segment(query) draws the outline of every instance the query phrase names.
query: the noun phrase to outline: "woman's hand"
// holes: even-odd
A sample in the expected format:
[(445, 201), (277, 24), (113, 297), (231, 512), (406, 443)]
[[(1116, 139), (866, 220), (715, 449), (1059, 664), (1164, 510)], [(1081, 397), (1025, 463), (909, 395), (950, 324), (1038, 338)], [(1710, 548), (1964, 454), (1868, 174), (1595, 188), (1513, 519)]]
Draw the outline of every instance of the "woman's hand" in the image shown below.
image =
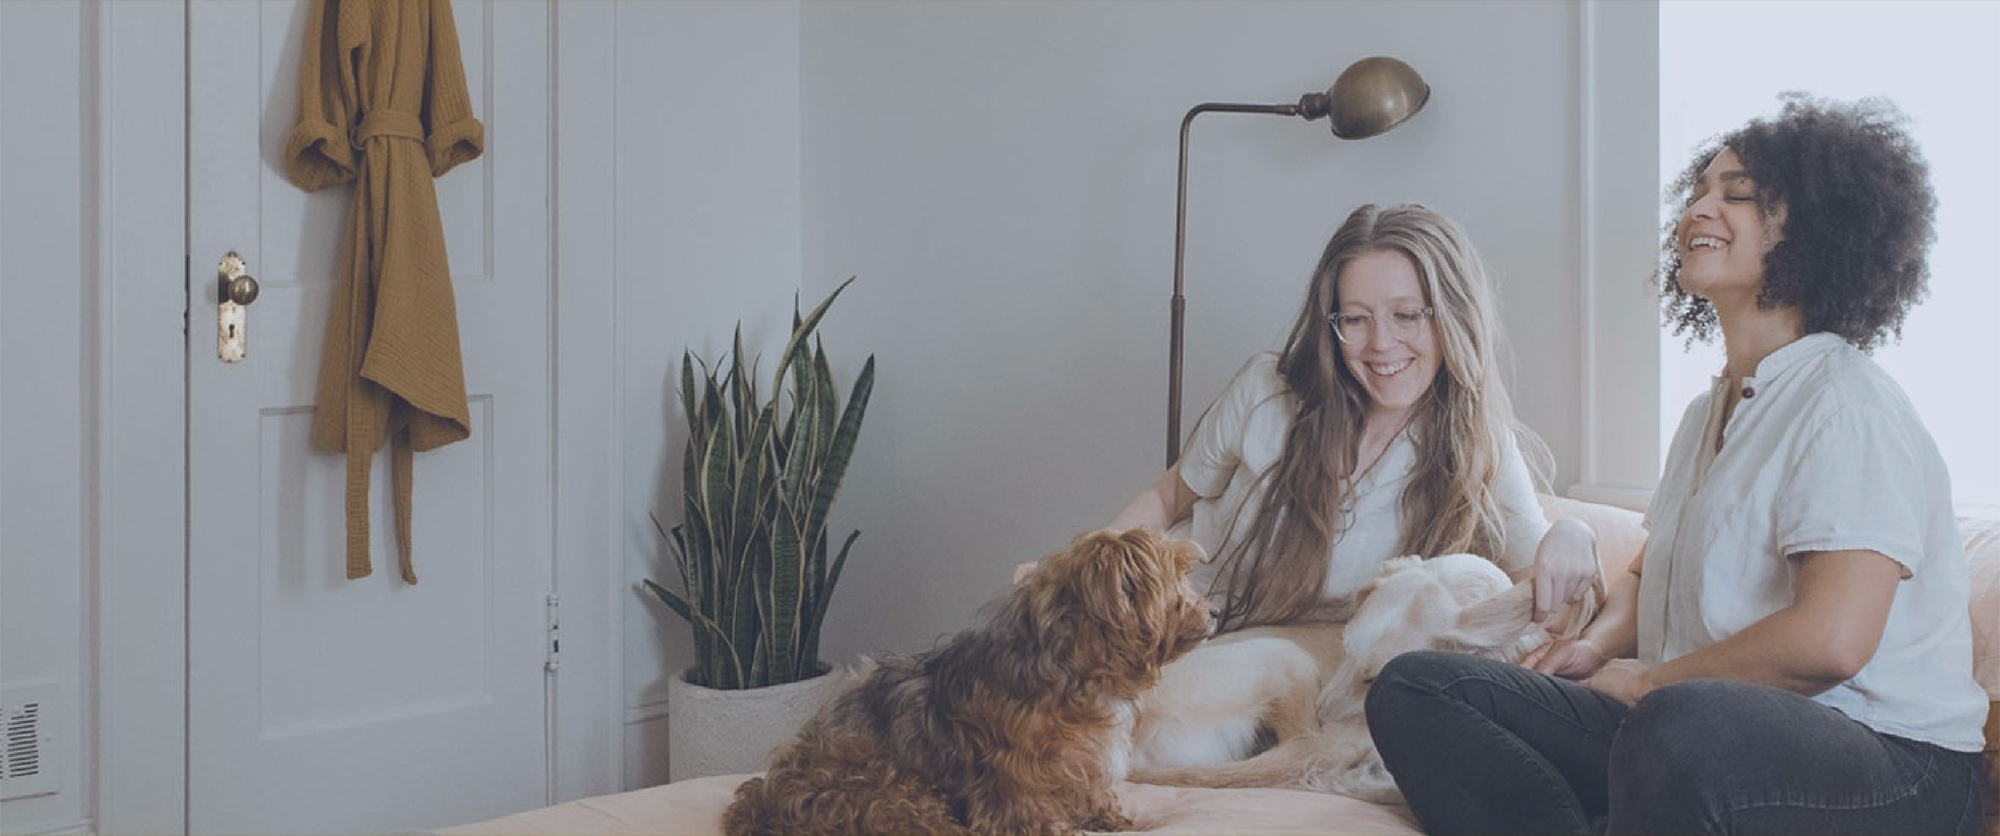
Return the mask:
[(1648, 677), (1651, 668), (1633, 659), (1615, 659), (1606, 663), (1593, 675), (1582, 682), (1584, 686), (1605, 694), (1628, 706), (1633, 705), (1654, 688)]
[(1564, 639), (1545, 644), (1535, 649), (1522, 659), (1521, 666), (1538, 672), (1573, 680), (1580, 680), (1590, 677), (1606, 665), (1608, 660), (1602, 649), (1587, 640), (1579, 639)]
[(1533, 570), (1534, 600), (1533, 621), (1539, 623), (1560, 608), (1576, 604), (1583, 599), (1587, 591), (1594, 590), (1602, 597), (1606, 589), (1597, 554), (1595, 535), (1587, 525), (1573, 518), (1562, 518), (1553, 524), (1538, 545)]

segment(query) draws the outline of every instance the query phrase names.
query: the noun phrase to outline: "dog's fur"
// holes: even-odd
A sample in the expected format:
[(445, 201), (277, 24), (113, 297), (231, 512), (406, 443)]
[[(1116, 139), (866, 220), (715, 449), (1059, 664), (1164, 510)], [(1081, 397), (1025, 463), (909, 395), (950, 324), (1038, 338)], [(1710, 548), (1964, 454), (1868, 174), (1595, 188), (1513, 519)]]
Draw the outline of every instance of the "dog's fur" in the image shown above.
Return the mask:
[(867, 672), (774, 754), (767, 775), (741, 784), (723, 817), (729, 834), (1043, 834), (1130, 829), (1111, 787), (1124, 776), (1130, 747), (1131, 700), (1155, 684), (1162, 666), (1194, 648), (1214, 630), (1209, 603), (1187, 582), (1187, 572), (1201, 557), (1199, 546), (1139, 529), (1085, 534), (1045, 560), (1000, 602), (984, 625), (959, 634), (935, 650), (910, 658), (888, 658)]
[(1595, 594), (1539, 624), (1532, 622), (1532, 583), (1510, 584), (1504, 572), (1482, 557), (1459, 554), (1427, 559), (1406, 556), (1386, 562), (1380, 575), (1365, 589), (1352, 619), (1247, 629), (1215, 639), (1168, 667), (1159, 687), (1139, 698), (1132, 781), (1188, 786), (1306, 788), (1387, 803), (1401, 803), (1401, 797), (1375, 751), (1362, 711), (1363, 696), (1381, 668), (1398, 654), (1419, 649), (1457, 650), (1515, 663), (1546, 641), (1578, 636), (1600, 606)]

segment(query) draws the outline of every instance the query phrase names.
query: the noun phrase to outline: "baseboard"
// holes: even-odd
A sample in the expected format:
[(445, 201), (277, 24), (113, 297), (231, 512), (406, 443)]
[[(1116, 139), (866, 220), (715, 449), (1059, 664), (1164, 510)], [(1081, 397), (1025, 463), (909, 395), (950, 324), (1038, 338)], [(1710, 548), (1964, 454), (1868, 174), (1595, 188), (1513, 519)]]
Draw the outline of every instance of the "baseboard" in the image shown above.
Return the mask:
[(632, 790), (664, 783), (668, 780), (668, 757), (670, 744), (667, 719), (669, 705), (665, 699), (627, 708), (622, 742), (623, 754), (623, 789)]
[(65, 822), (30, 826), (32, 829), (17, 830), (10, 824), (6, 830), (9, 836), (94, 836), (95, 832), (93, 819), (84, 818)]
[(625, 713), (625, 725), (629, 726), (643, 724), (663, 719), (667, 716), (669, 707), (668, 701), (664, 699), (660, 699), (635, 706), (628, 706)]

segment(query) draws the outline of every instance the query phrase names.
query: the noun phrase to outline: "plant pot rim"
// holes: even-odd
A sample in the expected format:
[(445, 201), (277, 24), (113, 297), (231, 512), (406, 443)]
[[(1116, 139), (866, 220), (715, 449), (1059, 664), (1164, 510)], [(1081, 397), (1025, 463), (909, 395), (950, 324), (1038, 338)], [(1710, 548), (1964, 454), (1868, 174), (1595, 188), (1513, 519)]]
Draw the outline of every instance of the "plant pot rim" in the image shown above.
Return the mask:
[(693, 667), (684, 668), (674, 675), (673, 680), (678, 686), (715, 692), (747, 692), (754, 691), (763, 692), (811, 684), (818, 684), (827, 676), (838, 672), (837, 667), (824, 660), (819, 660), (815, 667), (816, 672), (810, 676), (788, 682), (748, 688), (719, 688), (693, 683), (689, 678), (689, 674), (693, 671)]

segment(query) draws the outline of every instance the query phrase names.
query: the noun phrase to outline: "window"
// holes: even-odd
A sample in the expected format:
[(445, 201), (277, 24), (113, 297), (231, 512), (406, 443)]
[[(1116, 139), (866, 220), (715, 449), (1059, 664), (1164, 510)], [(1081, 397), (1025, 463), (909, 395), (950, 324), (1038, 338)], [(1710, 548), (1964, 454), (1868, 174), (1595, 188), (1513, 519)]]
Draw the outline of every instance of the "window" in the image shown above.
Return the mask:
[[(1784, 0), (1728, 3), (1659, 3), (1661, 185), (1678, 175), (1696, 146), (1755, 117), (1776, 114), (1781, 91), (1800, 90), (1828, 98), (1888, 97), (1900, 107), (1929, 163), (1938, 201), (1936, 240), (1931, 250), (1929, 298), (1910, 313), (1902, 340), (1878, 348), (1874, 358), (1899, 382), (1917, 408), (1950, 468), (1955, 502), (2000, 504), (2000, 343), (1994, 335), (2000, 308), (2000, 258), (1993, 246), (2000, 218), (2000, 94), (1993, 93), (1993, 80), (2000, 77), (2000, 52), (1992, 41), (2000, 26), (2000, 3), (1892, 2), (1795, 3)], [(1685, 338), (1661, 329), (1660, 450), (1663, 457), (1683, 411), (1722, 365), (1720, 344), (1683, 348)]]

